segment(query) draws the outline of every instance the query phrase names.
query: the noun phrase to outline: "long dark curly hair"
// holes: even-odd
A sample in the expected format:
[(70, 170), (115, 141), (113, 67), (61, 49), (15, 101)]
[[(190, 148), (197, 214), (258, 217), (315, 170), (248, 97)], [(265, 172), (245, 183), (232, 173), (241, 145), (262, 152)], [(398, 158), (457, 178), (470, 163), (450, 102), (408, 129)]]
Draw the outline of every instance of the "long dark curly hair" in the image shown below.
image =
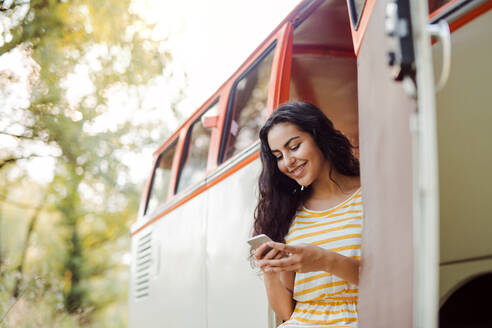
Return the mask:
[(325, 158), (329, 163), (330, 170), (329, 175), (331, 180), (335, 182), (332, 177), (333, 169), (346, 176), (360, 176), (359, 160), (352, 154), (353, 147), (347, 138), (339, 131), (335, 129), (332, 122), (325, 116), (323, 112), (314, 105), (307, 102), (291, 102), (279, 106), (268, 119), (259, 132), (261, 144), (260, 156), (262, 164), (262, 169), (259, 179), (259, 199), (255, 210), (253, 235), (266, 234), (275, 241), (285, 242), (284, 238), (288, 231), (297, 209), (309, 196), (312, 190), (309, 186), (302, 191), (296, 181), (288, 177), (279, 171), (276, 158), (272, 153), (268, 143), (268, 133), (274, 125), (287, 122), (296, 125), (299, 129), (308, 133), (312, 136)]

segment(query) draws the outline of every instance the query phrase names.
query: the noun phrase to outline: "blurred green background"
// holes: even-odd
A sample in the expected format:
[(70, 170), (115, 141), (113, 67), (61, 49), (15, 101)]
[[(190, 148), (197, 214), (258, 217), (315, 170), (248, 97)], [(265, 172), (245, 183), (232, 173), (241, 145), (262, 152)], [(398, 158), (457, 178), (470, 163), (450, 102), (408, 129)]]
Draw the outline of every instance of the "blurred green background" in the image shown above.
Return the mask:
[(145, 102), (147, 88), (164, 75), (172, 57), (163, 46), (167, 39), (154, 36), (151, 25), (133, 8), (131, 0), (81, 0), (71, 1), (49, 0), (0, 1), (0, 59), (3, 63), (0, 72), (0, 327), (126, 327), (130, 223), (136, 219), (140, 196), (151, 161), (141, 169), (128, 168), (145, 149), (154, 149), (169, 133), (166, 121), (180, 121), (175, 106), (183, 96), (179, 90), (172, 96), (164, 114), (151, 116), (159, 107)]

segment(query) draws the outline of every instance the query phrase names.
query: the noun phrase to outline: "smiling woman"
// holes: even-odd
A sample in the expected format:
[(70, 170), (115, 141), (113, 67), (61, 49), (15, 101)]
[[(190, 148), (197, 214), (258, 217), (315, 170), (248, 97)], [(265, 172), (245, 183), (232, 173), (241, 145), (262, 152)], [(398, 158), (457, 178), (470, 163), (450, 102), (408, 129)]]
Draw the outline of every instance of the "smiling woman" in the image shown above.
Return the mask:
[[(322, 209), (346, 198), (342, 195), (338, 195), (338, 191), (346, 191), (343, 187), (349, 186), (348, 191), (359, 185), (359, 163), (353, 154), (353, 148), (347, 138), (339, 131), (334, 128), (332, 123), (320, 110), (310, 103), (302, 102), (293, 102), (279, 107), (265, 124), (260, 132), (261, 148), (260, 154), (263, 166), (259, 184), (260, 198), (256, 211), (255, 232), (268, 234), (274, 241), (283, 242), (291, 221), (299, 205), (304, 204), (314, 209)], [(317, 197), (318, 191), (330, 193), (335, 193), (334, 198)], [(322, 182), (330, 185), (330, 190), (318, 189)], [(272, 222), (272, 217), (280, 222)], [(306, 190), (300, 190), (304, 186)]]
[[(357, 322), (357, 290), (362, 230), (362, 205), (359, 174), (359, 163), (353, 154), (351, 144), (345, 136), (334, 128), (332, 122), (314, 105), (304, 102), (295, 102), (281, 105), (270, 117), (260, 131), (262, 170), (259, 181), (260, 196), (255, 215), (255, 234), (266, 234), (276, 241), (263, 244), (254, 252), (264, 273), (266, 290), (270, 304), (280, 318), (287, 320), (281, 327), (299, 327), (306, 324), (327, 326), (334, 325), (356, 326)], [(265, 253), (268, 247), (274, 248)]]

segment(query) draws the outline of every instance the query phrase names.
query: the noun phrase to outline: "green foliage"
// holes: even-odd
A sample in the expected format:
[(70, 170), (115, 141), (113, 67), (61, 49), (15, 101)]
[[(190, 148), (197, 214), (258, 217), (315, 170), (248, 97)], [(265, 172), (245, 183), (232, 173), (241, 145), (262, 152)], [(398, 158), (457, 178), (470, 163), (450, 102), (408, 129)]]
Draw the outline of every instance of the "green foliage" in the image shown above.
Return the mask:
[[(0, 57), (16, 52), (30, 70), (25, 90), (29, 96), (27, 102), (12, 101), (0, 119), (0, 135), (17, 145), (0, 151), (0, 319), (8, 311), (8, 315), (0, 325), (20, 327), (122, 327), (126, 325), (126, 300), (128, 269), (122, 259), (129, 247), (129, 224), (136, 216), (142, 182), (132, 182), (124, 156), (160, 141), (167, 132), (163, 121), (140, 123), (131, 121), (121, 122), (115, 129), (100, 128), (110, 107), (110, 102), (116, 91), (136, 96), (136, 107), (143, 101), (140, 91), (156, 77), (161, 75), (171, 59), (170, 54), (159, 50), (163, 40), (152, 38), (152, 29), (132, 9), (131, 0), (78, 0), (68, 1), (46, 0), (14, 0), (0, 10), (0, 17), (9, 29), (0, 32)], [(54, 158), (53, 180), (46, 184), (35, 182), (26, 175), (23, 163), (40, 156)], [(9, 72), (0, 73), (0, 92), (5, 99), (21, 91), (8, 89), (14, 80)], [(12, 294), (13, 289), (19, 289), (19, 295)], [(29, 226), (34, 227), (31, 235), (28, 231)]]

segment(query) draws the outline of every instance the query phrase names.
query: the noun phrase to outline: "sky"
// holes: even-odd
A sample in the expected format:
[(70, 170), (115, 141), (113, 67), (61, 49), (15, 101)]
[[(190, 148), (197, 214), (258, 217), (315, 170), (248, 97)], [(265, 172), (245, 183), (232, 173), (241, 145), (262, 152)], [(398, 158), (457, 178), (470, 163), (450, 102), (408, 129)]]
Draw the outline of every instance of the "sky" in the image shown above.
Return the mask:
[(190, 114), (215, 92), (234, 72), (255, 49), (300, 1), (294, 0), (211, 0), (204, 1), (194, 0), (183, 1), (154, 0), (140, 0), (136, 6), (138, 11), (151, 23), (156, 23), (156, 34), (170, 37), (166, 46), (172, 51), (174, 68), (178, 71), (183, 70), (187, 73), (188, 81), (187, 92), (189, 96), (184, 110)]

